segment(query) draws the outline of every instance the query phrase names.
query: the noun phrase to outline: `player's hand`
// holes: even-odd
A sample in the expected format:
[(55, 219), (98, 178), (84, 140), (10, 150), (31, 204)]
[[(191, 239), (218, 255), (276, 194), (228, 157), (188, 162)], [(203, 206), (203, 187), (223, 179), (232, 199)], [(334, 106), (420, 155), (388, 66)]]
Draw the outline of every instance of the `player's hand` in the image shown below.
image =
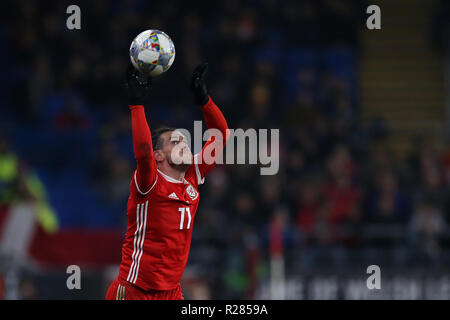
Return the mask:
[(125, 86), (127, 90), (128, 95), (129, 105), (144, 105), (145, 102), (148, 96), (151, 83), (151, 77), (142, 74), (137, 71), (130, 63), (127, 69)]
[(208, 63), (202, 63), (197, 66), (193, 72), (191, 82), (191, 87), (193, 91), (196, 105), (204, 106), (208, 102), (209, 98), (205, 80), (204, 78), (208, 67)]

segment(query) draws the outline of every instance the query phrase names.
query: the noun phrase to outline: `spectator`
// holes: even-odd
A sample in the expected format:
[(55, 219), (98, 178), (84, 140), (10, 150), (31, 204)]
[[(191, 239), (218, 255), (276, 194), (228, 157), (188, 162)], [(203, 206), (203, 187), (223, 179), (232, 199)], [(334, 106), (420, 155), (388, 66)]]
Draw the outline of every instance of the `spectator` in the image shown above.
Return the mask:
[(365, 206), (367, 214), (366, 219), (372, 223), (404, 223), (409, 219), (410, 213), (410, 200), (404, 192), (398, 187), (398, 180), (394, 172), (389, 169), (385, 169), (375, 174), (375, 186), (374, 190), (369, 192), (366, 199), (366, 206)]
[(334, 150), (327, 162), (327, 168), (330, 176), (329, 180), (325, 183), (323, 192), (324, 192), (325, 201), (329, 204), (329, 212), (328, 219), (331, 224), (338, 224), (347, 220), (356, 208), (359, 200), (361, 191), (357, 185), (353, 181), (353, 177), (356, 172), (356, 167), (350, 155), (348, 148), (344, 145), (339, 145)]
[(418, 253), (427, 261), (436, 262), (441, 253), (440, 237), (443, 235), (446, 225), (442, 212), (432, 199), (426, 198), (418, 203), (415, 207), (411, 221), (409, 226), (412, 240), (412, 245), (418, 248)]

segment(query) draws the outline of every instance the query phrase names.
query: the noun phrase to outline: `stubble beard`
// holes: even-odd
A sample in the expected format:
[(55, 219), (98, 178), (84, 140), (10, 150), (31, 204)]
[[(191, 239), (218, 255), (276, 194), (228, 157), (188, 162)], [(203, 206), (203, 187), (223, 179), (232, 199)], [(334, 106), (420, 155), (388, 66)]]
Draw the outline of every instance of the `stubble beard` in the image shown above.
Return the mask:
[(183, 173), (187, 171), (190, 165), (191, 164), (179, 164), (181, 165), (170, 164), (170, 166), (180, 172), (184, 172)]
[(168, 162), (168, 163), (171, 167), (172, 168), (180, 172), (184, 172), (183, 173), (187, 171), (191, 164), (192, 163), (189, 163), (175, 164), (170, 157), (167, 158)]

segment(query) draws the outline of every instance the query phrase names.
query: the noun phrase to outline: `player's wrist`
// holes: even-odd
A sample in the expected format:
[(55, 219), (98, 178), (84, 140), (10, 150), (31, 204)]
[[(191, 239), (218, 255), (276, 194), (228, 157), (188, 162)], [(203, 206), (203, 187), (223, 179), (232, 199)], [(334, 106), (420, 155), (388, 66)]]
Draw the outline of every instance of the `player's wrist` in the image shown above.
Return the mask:
[(210, 104), (212, 100), (210, 96), (208, 95), (207, 95), (205, 100), (200, 105), (202, 109), (208, 107)]
[(144, 105), (142, 104), (129, 104), (129, 109), (132, 110), (144, 108)]
[(203, 107), (209, 103), (210, 99), (209, 95), (207, 94), (206, 94), (202, 96), (197, 99), (197, 103), (202, 107)]

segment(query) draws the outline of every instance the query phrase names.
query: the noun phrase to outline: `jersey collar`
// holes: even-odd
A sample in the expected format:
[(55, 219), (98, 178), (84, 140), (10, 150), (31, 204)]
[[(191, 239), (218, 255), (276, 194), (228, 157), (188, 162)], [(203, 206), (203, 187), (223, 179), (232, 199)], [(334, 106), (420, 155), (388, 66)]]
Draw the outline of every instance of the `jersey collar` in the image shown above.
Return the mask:
[(180, 180), (175, 179), (165, 174), (161, 171), (158, 168), (157, 171), (161, 174), (163, 178), (169, 182), (176, 183), (183, 183), (187, 184), (188, 183), (184, 177), (182, 181)]

